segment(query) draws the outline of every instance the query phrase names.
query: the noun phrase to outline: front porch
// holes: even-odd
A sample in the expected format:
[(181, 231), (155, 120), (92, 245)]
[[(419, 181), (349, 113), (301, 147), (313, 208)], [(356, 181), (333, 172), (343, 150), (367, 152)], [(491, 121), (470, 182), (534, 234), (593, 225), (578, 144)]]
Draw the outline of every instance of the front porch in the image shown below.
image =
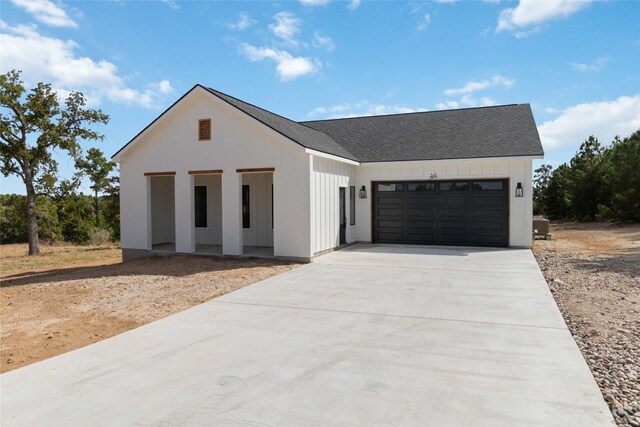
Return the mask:
[(192, 253), (198, 255), (273, 258), (275, 254), (274, 245), (274, 168), (240, 169), (224, 175), (222, 170), (190, 171), (186, 174), (171, 172), (146, 174), (147, 182), (148, 251), (152, 254)]

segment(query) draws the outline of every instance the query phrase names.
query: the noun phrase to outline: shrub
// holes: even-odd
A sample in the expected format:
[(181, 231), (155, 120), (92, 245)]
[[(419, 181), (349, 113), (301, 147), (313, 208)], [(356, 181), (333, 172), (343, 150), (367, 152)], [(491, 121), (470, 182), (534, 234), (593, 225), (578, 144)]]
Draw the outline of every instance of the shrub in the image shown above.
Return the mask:
[(111, 234), (109, 230), (95, 227), (89, 233), (89, 238), (88, 243), (92, 245), (99, 246), (104, 244), (110, 241)]

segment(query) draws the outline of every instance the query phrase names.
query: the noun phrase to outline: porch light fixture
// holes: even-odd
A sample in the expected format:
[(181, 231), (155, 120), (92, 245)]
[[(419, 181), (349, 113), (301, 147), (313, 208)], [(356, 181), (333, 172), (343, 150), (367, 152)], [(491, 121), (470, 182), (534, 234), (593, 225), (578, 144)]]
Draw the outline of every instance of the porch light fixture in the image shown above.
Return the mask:
[(365, 186), (366, 185), (362, 185), (361, 189), (359, 191), (359, 198), (364, 199), (368, 198), (367, 197), (367, 192)]
[(515, 197), (523, 197), (523, 191), (522, 184), (519, 182), (518, 181), (515, 191)]

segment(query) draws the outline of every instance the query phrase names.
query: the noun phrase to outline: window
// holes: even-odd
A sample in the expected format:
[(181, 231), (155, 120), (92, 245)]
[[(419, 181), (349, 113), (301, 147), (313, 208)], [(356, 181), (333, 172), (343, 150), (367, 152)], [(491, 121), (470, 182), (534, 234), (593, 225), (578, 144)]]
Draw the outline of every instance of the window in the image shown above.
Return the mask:
[(442, 182), (438, 185), (440, 185), (440, 190), (443, 191), (464, 191), (468, 190), (468, 183), (466, 182)]
[(355, 225), (355, 216), (356, 196), (356, 191), (355, 186), (350, 186), (350, 225)]
[(273, 231), (274, 225), (274, 187), (272, 183), (271, 188), (271, 227)]
[(246, 229), (250, 228), (250, 185), (242, 185), (242, 226)]
[(423, 182), (419, 183), (411, 183), (407, 184), (407, 190), (410, 192), (419, 192), (434, 191), (434, 184), (432, 183), (426, 183)]
[(211, 119), (202, 119), (198, 121), (198, 140), (200, 141), (204, 141), (211, 140)]
[(501, 181), (482, 181), (478, 182), (473, 182), (473, 190), (495, 191), (499, 191), (503, 190), (503, 182)]
[(397, 184), (393, 183), (389, 184), (379, 183), (377, 185), (377, 191), (380, 192), (402, 192), (403, 190), (403, 184)]
[(195, 186), (194, 188), (195, 192), (194, 196), (195, 214), (195, 227), (207, 227), (207, 186)]

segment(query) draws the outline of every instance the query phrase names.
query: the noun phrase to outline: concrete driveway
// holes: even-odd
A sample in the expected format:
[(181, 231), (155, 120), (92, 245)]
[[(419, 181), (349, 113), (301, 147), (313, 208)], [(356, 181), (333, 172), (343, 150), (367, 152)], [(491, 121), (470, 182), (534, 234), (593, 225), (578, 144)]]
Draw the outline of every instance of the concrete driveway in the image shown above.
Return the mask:
[(601, 426), (614, 424), (604, 400), (560, 314), (533, 257), (529, 250), (502, 250), (358, 245), (318, 258), (315, 262), (121, 335), (1, 376), (1, 425), (62, 425), (66, 426), (129, 425), (304, 426), (331, 425), (354, 426)]

